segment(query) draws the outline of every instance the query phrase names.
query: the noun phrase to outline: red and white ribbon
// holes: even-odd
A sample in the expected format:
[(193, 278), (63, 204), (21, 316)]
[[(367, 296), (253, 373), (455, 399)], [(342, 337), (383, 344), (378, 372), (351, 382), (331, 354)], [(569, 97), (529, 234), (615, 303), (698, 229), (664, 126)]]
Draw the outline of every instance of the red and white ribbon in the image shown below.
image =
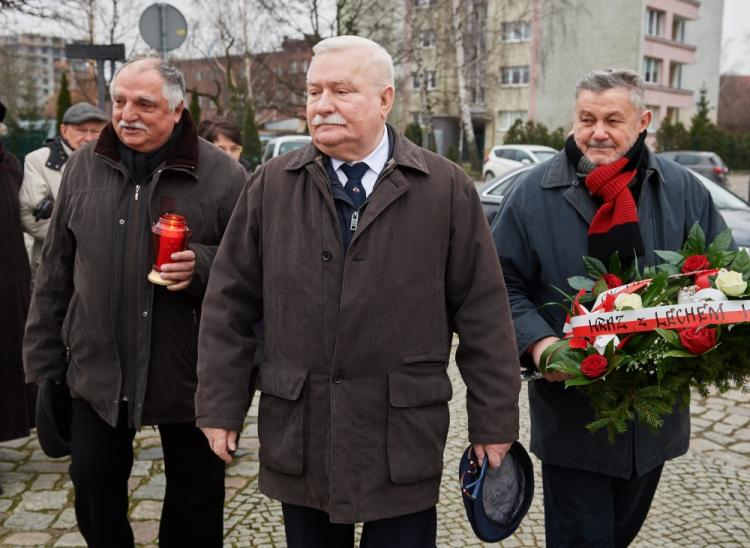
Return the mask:
[(658, 329), (669, 329), (673, 330), (710, 325), (750, 322), (750, 300), (729, 300), (720, 302), (700, 302), (653, 307), (631, 310), (593, 313), (574, 317), (569, 320), (573, 336), (593, 338), (598, 336), (651, 331)]

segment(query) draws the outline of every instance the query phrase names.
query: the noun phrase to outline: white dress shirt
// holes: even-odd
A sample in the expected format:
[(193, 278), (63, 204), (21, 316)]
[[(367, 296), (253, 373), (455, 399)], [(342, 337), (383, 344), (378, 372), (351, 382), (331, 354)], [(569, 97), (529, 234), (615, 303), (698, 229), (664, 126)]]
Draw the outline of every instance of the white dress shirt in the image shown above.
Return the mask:
[[(383, 136), (378, 146), (365, 158), (357, 162), (349, 162), (352, 164), (362, 162), (368, 163), (368, 171), (363, 175), (361, 183), (368, 197), (373, 190), (378, 177), (388, 160), (389, 145), (388, 132), (386, 127), (384, 126)], [(349, 179), (340, 167), (346, 162), (335, 158), (331, 158), (332, 166), (343, 187)]]

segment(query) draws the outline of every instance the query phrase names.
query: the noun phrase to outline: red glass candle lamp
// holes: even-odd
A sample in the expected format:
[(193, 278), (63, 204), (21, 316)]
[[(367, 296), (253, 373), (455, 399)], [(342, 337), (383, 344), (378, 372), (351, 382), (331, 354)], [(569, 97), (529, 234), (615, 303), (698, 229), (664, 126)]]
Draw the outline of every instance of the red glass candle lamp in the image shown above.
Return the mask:
[(177, 283), (173, 280), (164, 280), (160, 275), (162, 264), (173, 262), (171, 258), (172, 254), (186, 249), (191, 232), (187, 224), (187, 219), (181, 215), (168, 213), (160, 216), (152, 227), (152, 234), (154, 249), (155, 262), (147, 277), (150, 282), (159, 285), (166, 286)]

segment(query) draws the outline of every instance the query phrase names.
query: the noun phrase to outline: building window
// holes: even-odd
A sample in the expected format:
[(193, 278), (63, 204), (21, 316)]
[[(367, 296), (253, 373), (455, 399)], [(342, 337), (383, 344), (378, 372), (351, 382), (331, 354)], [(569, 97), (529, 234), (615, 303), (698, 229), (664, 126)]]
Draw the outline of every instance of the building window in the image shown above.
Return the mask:
[(502, 67), (501, 70), (502, 85), (507, 86), (524, 86), (529, 84), (529, 66), (511, 66), (509, 67)]
[(531, 24), (527, 21), (515, 21), (511, 22), (506, 22), (502, 23), (502, 42), (514, 42), (529, 41), (531, 38)]
[(653, 132), (658, 130), (660, 124), (659, 119), (660, 107), (655, 105), (647, 105), (644, 107), (652, 112), (652, 118), (649, 127), (647, 128), (649, 132)]
[(661, 61), (657, 59), (646, 57), (644, 61), (643, 77), (645, 82), (655, 84), (659, 84), (660, 69), (661, 65)]
[(200, 71), (196, 71), (195, 76), (195, 80), (198, 81), (202, 81), (203, 77), (203, 73)]
[(682, 89), (682, 70), (683, 64), (681, 63), (672, 62), (670, 65), (670, 87), (677, 89)]
[(437, 0), (414, 0), (414, 5), (418, 7), (421, 7), (434, 6), (437, 4)]
[(503, 131), (507, 131), (516, 121), (520, 119), (524, 123), (527, 121), (528, 117), (527, 111), (498, 111), (498, 130)]
[(415, 72), (412, 73), (413, 85), (413, 89), (421, 89), (423, 85), (427, 91), (436, 89), (437, 85), (436, 78), (436, 71), (432, 71), (424, 71), (423, 73)]
[(652, 9), (647, 9), (646, 16), (646, 34), (653, 36), (663, 36), (663, 28), (665, 16), (665, 12)]
[(425, 81), (427, 90), (433, 90), (437, 88), (436, 81), (436, 71), (425, 71)]
[(473, 105), (485, 105), (485, 87), (472, 87), (470, 90), (470, 103)]
[(297, 74), (297, 69), (298, 67), (296, 61), (292, 61), (290, 64), (290, 74), (294, 75)]
[(685, 26), (686, 20), (673, 15), (672, 30), (672, 40), (679, 42), (684, 42), (685, 34)]
[(667, 110), (666, 119), (668, 119), (670, 123), (675, 124), (679, 121), (679, 117), (680, 109), (676, 107), (668, 107)]
[(421, 47), (426, 48), (432, 48), (436, 47), (436, 32), (430, 30), (420, 32), (420, 41)]

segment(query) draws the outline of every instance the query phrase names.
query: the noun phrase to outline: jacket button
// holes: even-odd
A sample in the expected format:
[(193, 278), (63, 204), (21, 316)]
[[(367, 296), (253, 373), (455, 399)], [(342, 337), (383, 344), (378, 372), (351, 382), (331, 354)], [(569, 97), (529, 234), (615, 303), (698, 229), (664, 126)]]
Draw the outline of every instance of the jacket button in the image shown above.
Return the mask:
[(325, 250), (321, 253), (321, 258), (324, 262), (328, 262), (331, 261), (332, 257), (331, 251)]
[(341, 384), (343, 381), (343, 377), (340, 372), (335, 372), (333, 375), (332, 380), (334, 384)]

